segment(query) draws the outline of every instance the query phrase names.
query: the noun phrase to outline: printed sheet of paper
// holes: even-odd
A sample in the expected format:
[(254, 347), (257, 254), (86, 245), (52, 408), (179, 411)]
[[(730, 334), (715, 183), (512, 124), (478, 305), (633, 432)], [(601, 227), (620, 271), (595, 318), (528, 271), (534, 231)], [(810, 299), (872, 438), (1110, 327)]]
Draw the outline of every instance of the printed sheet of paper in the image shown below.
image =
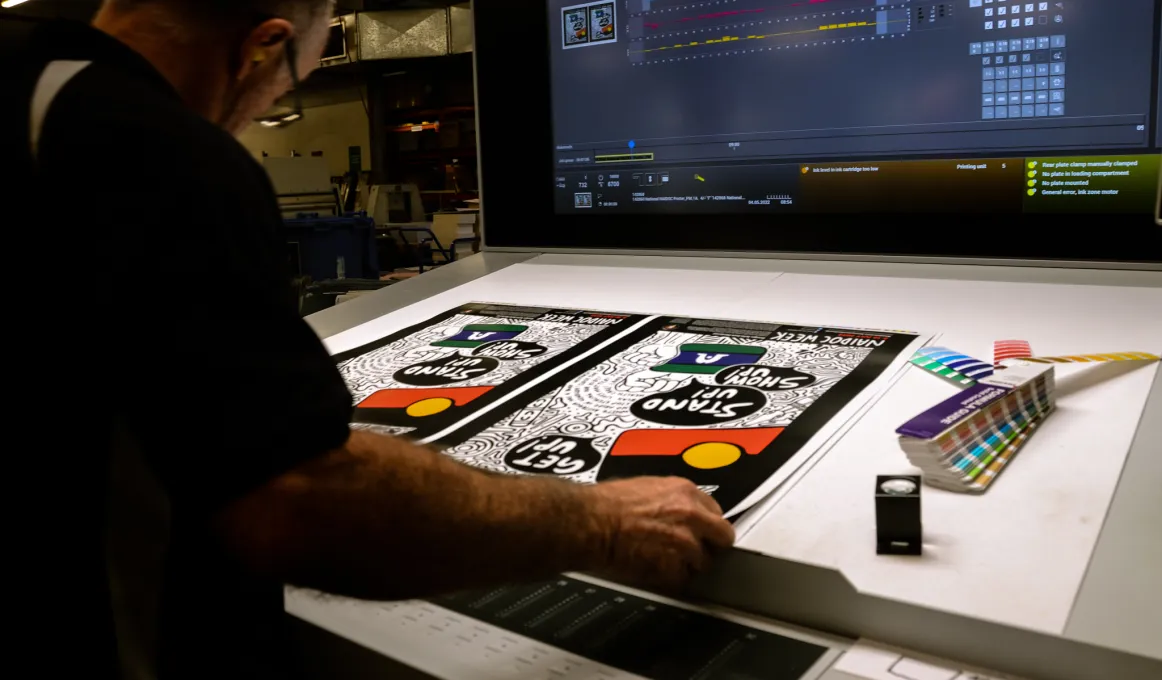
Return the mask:
[(861, 330), (655, 316), (603, 350), (545, 380), (511, 402), (446, 438), (447, 454), (474, 466), (509, 473), (552, 474), (583, 483), (641, 475), (673, 475), (689, 478), (718, 500), (728, 517), (739, 514), (775, 488), (819, 447), (808, 442), (826, 440), (830, 431), (843, 424), (830, 422), (842, 408), (872, 395), (868, 387), (920, 336), (906, 332)]
[(470, 303), (364, 346), (334, 356), (356, 404), (354, 426), (425, 440), (470, 416), (482, 413), (551, 371), (591, 351), (647, 317), (622, 314), (478, 303)]

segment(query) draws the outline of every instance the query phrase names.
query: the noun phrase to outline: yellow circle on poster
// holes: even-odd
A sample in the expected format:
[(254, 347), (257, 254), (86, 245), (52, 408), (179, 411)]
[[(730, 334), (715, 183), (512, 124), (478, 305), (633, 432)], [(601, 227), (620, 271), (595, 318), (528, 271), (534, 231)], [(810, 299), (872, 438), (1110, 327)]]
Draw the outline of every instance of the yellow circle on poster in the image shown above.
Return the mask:
[(695, 445), (683, 452), (682, 457), (685, 462), (692, 467), (705, 470), (721, 468), (730, 465), (738, 460), (742, 453), (737, 445), (718, 442), (710, 442)]
[(453, 404), (453, 400), (443, 397), (435, 397), (422, 400), (414, 403), (407, 407), (406, 412), (408, 416), (415, 417), (423, 417), (438, 414), (450, 408)]

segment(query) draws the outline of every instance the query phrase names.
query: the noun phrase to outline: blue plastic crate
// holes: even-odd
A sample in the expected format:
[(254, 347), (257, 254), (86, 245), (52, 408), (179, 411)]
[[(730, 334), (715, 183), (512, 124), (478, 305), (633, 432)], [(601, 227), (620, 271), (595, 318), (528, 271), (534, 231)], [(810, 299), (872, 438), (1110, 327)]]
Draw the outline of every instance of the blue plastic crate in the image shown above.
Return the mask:
[(316, 214), (310, 215), (300, 214), (297, 218), (284, 220), (284, 238), (293, 251), (297, 251), (299, 274), (320, 281), (335, 279), (341, 276), (348, 278), (379, 279), (379, 273), (374, 221), (361, 212), (348, 214), (341, 217), (320, 217)]

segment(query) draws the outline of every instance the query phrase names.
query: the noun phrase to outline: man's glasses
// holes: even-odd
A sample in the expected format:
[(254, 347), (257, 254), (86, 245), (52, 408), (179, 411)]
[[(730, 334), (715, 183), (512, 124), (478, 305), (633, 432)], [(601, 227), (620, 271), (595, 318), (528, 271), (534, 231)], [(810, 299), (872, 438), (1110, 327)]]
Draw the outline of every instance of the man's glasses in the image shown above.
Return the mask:
[(300, 83), (297, 68), (297, 52), (294, 39), (290, 37), (285, 44), (286, 56), (291, 77), (291, 92), (293, 100), (293, 108), (290, 113), (256, 119), (259, 124), (268, 128), (278, 128), (285, 127), (303, 118), (303, 107), (299, 89)]

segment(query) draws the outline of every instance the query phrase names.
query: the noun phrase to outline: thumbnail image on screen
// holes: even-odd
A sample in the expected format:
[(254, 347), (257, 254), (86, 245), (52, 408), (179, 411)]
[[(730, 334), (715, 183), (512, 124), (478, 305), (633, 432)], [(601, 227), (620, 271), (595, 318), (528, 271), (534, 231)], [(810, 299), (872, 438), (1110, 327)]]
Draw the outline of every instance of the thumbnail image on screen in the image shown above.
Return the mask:
[[(1155, 0), (952, 0), (938, 3), (909, 0), (613, 0), (580, 4), (569, 0), (548, 0), (556, 206), (559, 212), (926, 210), (1035, 210), (1028, 201), (1045, 190), (1029, 173), (1028, 162), (1045, 156), (1096, 157), (1090, 163), (1146, 158), (1130, 168), (1134, 187), (1149, 180), (1162, 120), (1162, 102), (1153, 92), (1162, 67), (1153, 56), (1158, 34)], [(941, 194), (938, 183), (967, 177), (979, 191), (997, 192), (998, 202), (965, 199), (963, 208)]]

